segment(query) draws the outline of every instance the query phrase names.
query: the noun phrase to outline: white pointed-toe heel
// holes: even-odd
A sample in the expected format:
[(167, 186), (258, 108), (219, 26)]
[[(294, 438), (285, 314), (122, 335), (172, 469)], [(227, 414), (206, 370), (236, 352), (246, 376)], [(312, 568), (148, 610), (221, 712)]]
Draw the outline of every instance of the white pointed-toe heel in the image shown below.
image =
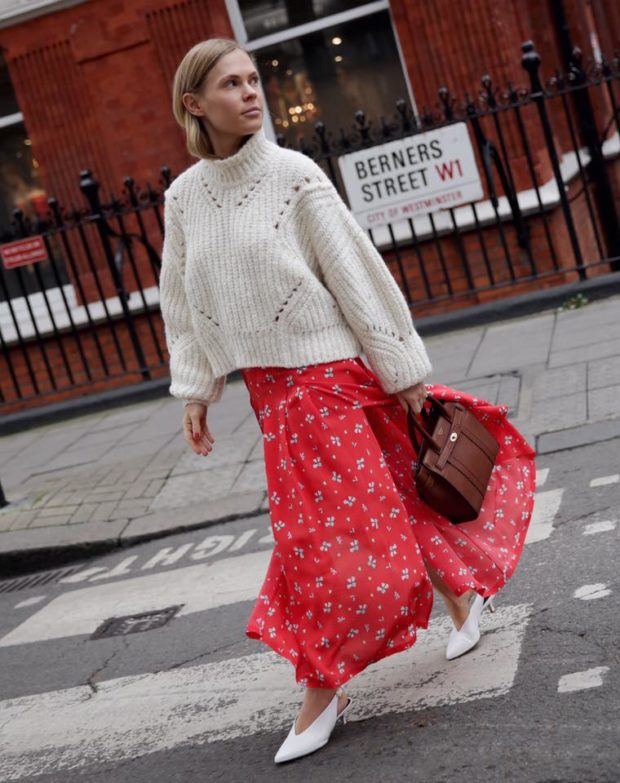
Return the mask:
[(346, 713), (353, 702), (352, 698), (348, 696), (348, 702), (339, 714), (337, 710), (338, 700), (343, 691), (340, 687), (328, 705), (310, 725), (299, 734), (295, 733), (295, 720), (287, 737), (276, 753), (274, 761), (278, 763), (290, 760), (310, 753), (324, 746), (328, 741), (338, 719), (342, 718), (343, 724), (346, 723)]
[(475, 647), (480, 638), (479, 620), (483, 611), (488, 607), (491, 612), (495, 612), (495, 607), (493, 603), (493, 596), (489, 596), (484, 598), (477, 593), (471, 602), (469, 612), (465, 621), (458, 631), (454, 626), (451, 632), (448, 641), (446, 652), (446, 659), (451, 660), (462, 655)]

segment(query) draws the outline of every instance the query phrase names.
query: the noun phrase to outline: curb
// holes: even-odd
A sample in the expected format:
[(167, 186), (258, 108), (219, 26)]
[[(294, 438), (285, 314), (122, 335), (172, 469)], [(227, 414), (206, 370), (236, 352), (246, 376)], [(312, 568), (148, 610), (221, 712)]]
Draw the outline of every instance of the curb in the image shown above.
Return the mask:
[[(109, 522), (37, 529), (36, 534), (30, 529), (0, 533), (0, 571), (3, 579), (22, 575), (31, 571), (58, 567), (88, 558), (131, 547), (146, 542), (194, 530), (206, 529), (222, 523), (268, 515), (268, 507), (263, 499), (265, 491), (237, 494), (224, 499), (225, 505), (234, 507), (224, 513), (219, 507), (211, 518), (207, 517), (203, 506), (200, 514), (193, 508), (184, 514), (185, 521), (168, 526), (162, 524), (163, 518), (176, 518), (174, 509), (128, 520), (124, 519)], [(11, 549), (11, 537), (16, 542)], [(255, 503), (258, 495), (259, 503)]]
[[(556, 306), (578, 293), (587, 294), (593, 300), (603, 299), (620, 294), (620, 273), (613, 273), (586, 280), (472, 306), (459, 311), (413, 319), (420, 336), (429, 336), (506, 320), (543, 311)], [(50, 404), (0, 417), (0, 435), (5, 435), (95, 412), (169, 396), (170, 380), (168, 376), (130, 386), (91, 394), (75, 399)], [(240, 370), (236, 369), (227, 375), (232, 382), (242, 378)]]
[(560, 305), (568, 298), (580, 293), (588, 295), (591, 300), (605, 299), (620, 294), (620, 273), (611, 273), (586, 280), (554, 287), (478, 305), (448, 313), (414, 319), (417, 331), (423, 336), (435, 335), (448, 331), (464, 329), (541, 312)]

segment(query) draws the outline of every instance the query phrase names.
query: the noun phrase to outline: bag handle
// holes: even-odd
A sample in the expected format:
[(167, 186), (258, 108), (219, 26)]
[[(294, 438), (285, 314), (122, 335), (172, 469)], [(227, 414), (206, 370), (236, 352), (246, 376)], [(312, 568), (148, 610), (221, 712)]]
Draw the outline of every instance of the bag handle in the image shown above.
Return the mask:
[[(408, 402), (407, 414), (407, 418), (410, 437), (418, 452), (420, 451), (421, 447), (416, 436), (416, 430), (420, 432), (424, 440), (428, 441), (432, 448), (440, 454), (441, 448), (435, 439), (418, 421), (409, 403)], [(426, 398), (433, 404), (437, 404), (442, 410), (451, 423), (452, 417), (441, 403), (433, 396), (429, 394)], [(430, 417), (428, 412), (423, 406), (421, 413), (428, 424)]]

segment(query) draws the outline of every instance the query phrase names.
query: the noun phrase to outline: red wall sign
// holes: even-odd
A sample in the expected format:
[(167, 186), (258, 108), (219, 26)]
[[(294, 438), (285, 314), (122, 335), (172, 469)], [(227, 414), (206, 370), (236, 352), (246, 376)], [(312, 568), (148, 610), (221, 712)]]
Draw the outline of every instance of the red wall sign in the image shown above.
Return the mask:
[(48, 260), (48, 256), (42, 236), (36, 236), (0, 245), (0, 255), (5, 269), (10, 269), (29, 264)]

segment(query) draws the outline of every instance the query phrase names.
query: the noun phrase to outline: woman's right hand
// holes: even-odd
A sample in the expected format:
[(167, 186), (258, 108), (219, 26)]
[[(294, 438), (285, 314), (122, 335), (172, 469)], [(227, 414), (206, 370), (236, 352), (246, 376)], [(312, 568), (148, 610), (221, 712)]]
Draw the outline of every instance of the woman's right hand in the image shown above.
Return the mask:
[(212, 451), (212, 445), (215, 439), (208, 427), (206, 419), (207, 411), (207, 405), (200, 403), (190, 403), (185, 406), (183, 421), (183, 427), (185, 439), (196, 454), (206, 456)]

